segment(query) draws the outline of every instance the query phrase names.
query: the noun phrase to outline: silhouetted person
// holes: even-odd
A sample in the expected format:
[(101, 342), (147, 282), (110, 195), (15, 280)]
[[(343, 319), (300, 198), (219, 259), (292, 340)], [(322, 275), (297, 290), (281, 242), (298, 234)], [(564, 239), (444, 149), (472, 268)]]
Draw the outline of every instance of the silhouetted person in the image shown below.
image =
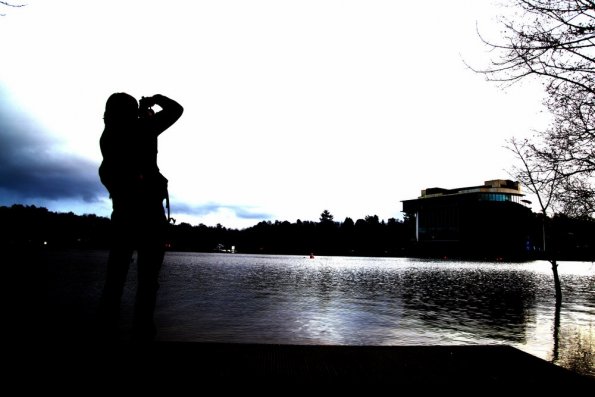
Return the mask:
[[(110, 193), (113, 208), (112, 217), (112, 240), (100, 310), (103, 328), (108, 338), (117, 337), (121, 299), (133, 253), (137, 250), (138, 280), (132, 334), (133, 340), (152, 340), (156, 333), (153, 317), (159, 285), (158, 279), (165, 252), (165, 235), (168, 222), (163, 206), (164, 199), (168, 199), (167, 190), (167, 180), (159, 171), (157, 164), (157, 146), (158, 136), (178, 120), (184, 110), (177, 102), (160, 94), (140, 99), (140, 107), (135, 98), (125, 93), (114, 93), (107, 99), (104, 117), (105, 127), (99, 142), (103, 158), (99, 173), (102, 182)], [(162, 109), (155, 113), (151, 108), (156, 104)]]

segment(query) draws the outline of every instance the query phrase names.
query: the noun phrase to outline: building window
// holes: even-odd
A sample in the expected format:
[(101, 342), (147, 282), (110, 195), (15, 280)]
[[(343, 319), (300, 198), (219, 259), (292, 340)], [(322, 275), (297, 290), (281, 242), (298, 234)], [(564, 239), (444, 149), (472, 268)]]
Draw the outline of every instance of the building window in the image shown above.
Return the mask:
[(518, 197), (507, 194), (499, 193), (483, 193), (479, 195), (479, 200), (482, 201), (508, 202), (513, 202), (518, 203), (519, 201)]

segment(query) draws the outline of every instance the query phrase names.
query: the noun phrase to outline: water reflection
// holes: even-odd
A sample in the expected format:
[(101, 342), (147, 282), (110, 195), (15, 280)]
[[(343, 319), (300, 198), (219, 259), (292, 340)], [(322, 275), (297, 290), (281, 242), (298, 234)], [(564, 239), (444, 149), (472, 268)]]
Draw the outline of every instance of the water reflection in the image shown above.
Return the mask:
[(476, 337), (521, 343), (526, 339), (525, 328), (527, 323), (531, 322), (535, 301), (535, 282), (526, 272), (504, 271), (492, 269), (458, 268), (448, 264), (446, 269), (432, 269), (405, 273), (402, 287), (403, 289), (403, 300), (408, 316), (417, 317), (429, 327), (472, 334)]
[[(551, 270), (547, 261), (522, 264), (455, 262), (441, 262), (388, 258), (341, 258), (243, 255), (219, 254), (167, 253), (161, 277), (161, 287), (156, 315), (160, 340), (301, 344), (398, 345), (473, 344), (509, 344), (536, 356), (581, 373), (595, 376), (595, 265), (587, 263), (561, 263), (559, 269), (565, 299), (557, 317)], [(75, 255), (53, 253), (46, 260), (48, 275), (48, 301), (51, 311), (59, 308), (58, 319), (68, 325), (63, 332), (85, 332), (78, 324), (90, 320), (91, 308), (98, 303), (106, 252), (80, 252)], [(123, 300), (123, 325), (130, 324), (135, 290), (135, 279), (131, 276)]]
[(587, 374), (595, 377), (595, 289), (595, 277), (584, 270), (592, 271), (595, 267), (592, 262), (590, 266), (584, 266), (571, 273), (569, 271), (561, 276), (561, 282), (563, 289), (563, 302), (561, 307), (555, 307), (555, 317), (553, 329), (553, 352), (546, 357), (549, 361), (579, 373)]
[(587, 374), (595, 377), (595, 334), (592, 323), (588, 325), (578, 325), (570, 323), (560, 328), (558, 340), (557, 353), (551, 361), (556, 364), (582, 374)]
[[(171, 271), (161, 307), (163, 329), (160, 336), (164, 339), (267, 343), (389, 345), (472, 344), (509, 344), (556, 363), (591, 373), (594, 349), (592, 328), (595, 312), (593, 284), (595, 270), (571, 270), (561, 265), (561, 277), (566, 290), (559, 335), (555, 335), (555, 308), (550, 270), (546, 263), (515, 264), (458, 262), (440, 262), (387, 258), (331, 258), (317, 257), (314, 261), (305, 257), (177, 254), (168, 258)], [(189, 302), (190, 307), (179, 309), (179, 300)], [(573, 322), (581, 326), (573, 330), (567, 325)], [(186, 286), (182, 289), (174, 288), (180, 281)]]

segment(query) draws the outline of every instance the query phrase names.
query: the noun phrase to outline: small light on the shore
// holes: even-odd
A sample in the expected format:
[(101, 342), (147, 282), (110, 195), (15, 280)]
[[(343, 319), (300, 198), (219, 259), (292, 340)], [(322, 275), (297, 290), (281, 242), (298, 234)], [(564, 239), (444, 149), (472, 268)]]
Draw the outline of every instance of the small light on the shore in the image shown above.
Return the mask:
[(48, 243), (49, 242), (45, 241), (44, 240), (43, 245), (47, 245)]

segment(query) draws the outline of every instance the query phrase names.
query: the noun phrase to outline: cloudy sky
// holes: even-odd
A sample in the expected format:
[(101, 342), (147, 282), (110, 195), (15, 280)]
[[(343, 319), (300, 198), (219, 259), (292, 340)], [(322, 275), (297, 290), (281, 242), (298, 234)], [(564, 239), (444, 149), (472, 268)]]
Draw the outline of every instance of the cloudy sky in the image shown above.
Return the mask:
[(490, 0), (429, 0), (424, 2), (313, 0), (121, 1), (27, 0), (25, 8), (0, 8), (1, 61), (0, 66), (0, 205), (35, 204), (55, 210), (110, 216), (111, 202), (96, 173), (101, 159), (98, 142), (103, 128), (102, 117), (106, 99), (112, 92), (126, 92), (138, 98), (159, 93), (175, 99), (186, 108), (183, 117), (159, 138), (159, 166), (170, 182), (173, 216), (180, 221), (238, 228), (251, 226), (262, 220), (318, 220), (321, 212), (328, 209), (338, 222), (377, 214), (382, 219), (401, 218), (401, 201), (418, 197), (422, 189), (430, 187), (454, 188), (481, 184), (488, 179), (507, 178), (513, 159), (504, 146), (506, 138), (527, 136), (547, 123), (541, 104), (543, 93), (540, 85), (527, 83), (504, 89), (466, 68), (464, 60), (479, 67), (487, 65), (489, 54), (476, 33), (477, 27), (488, 36), (497, 37), (497, 16), (503, 11)]

